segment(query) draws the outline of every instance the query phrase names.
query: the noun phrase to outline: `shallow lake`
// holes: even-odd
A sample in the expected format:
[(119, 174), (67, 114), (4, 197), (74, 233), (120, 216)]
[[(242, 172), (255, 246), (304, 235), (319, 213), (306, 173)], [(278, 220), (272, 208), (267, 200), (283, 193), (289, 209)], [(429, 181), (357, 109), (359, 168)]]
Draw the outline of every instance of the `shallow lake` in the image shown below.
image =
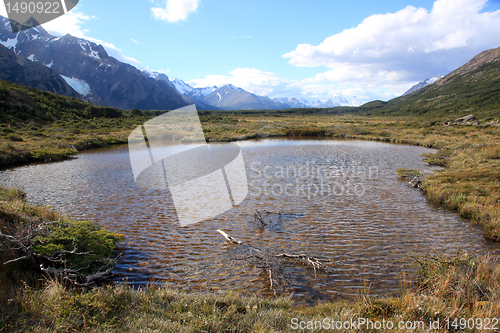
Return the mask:
[[(431, 170), (420, 155), (434, 150), (419, 147), (362, 141), (268, 139), (238, 142), (244, 159), (248, 180), (249, 192), (247, 198), (234, 208), (211, 219), (182, 227), (177, 220), (176, 211), (168, 191), (142, 189), (135, 185), (127, 145), (85, 151), (72, 160), (55, 163), (24, 166), (0, 171), (0, 185), (25, 189), (30, 203), (53, 206), (77, 219), (88, 219), (112, 231), (125, 234), (125, 240), (119, 245), (123, 255), (115, 270), (117, 280), (128, 279), (129, 284), (147, 284), (151, 279), (187, 290), (238, 290), (249, 294), (272, 295), (267, 266), (286, 277), (273, 286), (277, 293), (292, 292), (298, 303), (312, 303), (333, 299), (354, 297), (366, 289), (376, 295), (395, 295), (400, 291), (400, 283), (415, 269), (407, 265), (413, 255), (454, 254), (458, 249), (473, 253), (500, 252), (497, 244), (484, 239), (482, 230), (459, 218), (456, 214), (430, 205), (420, 190), (412, 188), (395, 174), (397, 168)], [(284, 252), (313, 256), (328, 259), (326, 273), (288, 259), (258, 260), (255, 248), (260, 249), (266, 257)], [(246, 244), (230, 246), (216, 229), (222, 229)], [(265, 226), (255, 219), (256, 209), (261, 213)], [(211, 201), (211, 193), (206, 193), (207, 201)]]

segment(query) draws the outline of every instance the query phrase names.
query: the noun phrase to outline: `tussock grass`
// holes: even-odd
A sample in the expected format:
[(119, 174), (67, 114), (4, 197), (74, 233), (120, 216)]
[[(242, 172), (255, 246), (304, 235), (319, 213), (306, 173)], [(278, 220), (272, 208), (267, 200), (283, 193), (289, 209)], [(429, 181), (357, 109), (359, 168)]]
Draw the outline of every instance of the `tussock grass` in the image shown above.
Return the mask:
[(498, 156), (499, 147), (497, 143), (492, 145), (470, 146), (466, 148), (455, 150), (448, 160), (449, 167), (424, 181), (424, 189), (428, 198), (433, 202), (459, 212), (463, 216), (483, 226), (486, 237), (499, 241), (500, 237), (500, 162)]
[(90, 221), (76, 221), (48, 207), (42, 206), (33, 206), (27, 203), (25, 193), (18, 189), (11, 189), (0, 187), (0, 230), (2, 234), (14, 237), (31, 251), (49, 257), (56, 251), (66, 250), (71, 251), (77, 248), (79, 252), (85, 252), (84, 256), (70, 253), (62, 255), (58, 259), (65, 259), (64, 263), (34, 256), (7, 264), (8, 261), (25, 256), (29, 252), (23, 250), (19, 243), (14, 244), (3, 238), (0, 241), (0, 302), (4, 303), (11, 299), (16, 299), (18, 289), (27, 286), (32, 286), (36, 287), (41, 285), (42, 272), (39, 264), (56, 268), (78, 269), (83, 274), (94, 273), (108, 257), (112, 256), (115, 243), (120, 240), (121, 236), (96, 227)]
[(480, 258), (474, 258), (464, 253), (460, 253), (455, 257), (450, 258), (438, 256), (419, 261), (420, 267), (419, 273), (421, 280), (416, 292), (409, 292), (403, 297), (406, 306), (413, 308), (420, 306), (423, 315), (430, 320), (452, 318), (498, 318), (500, 314), (500, 266), (498, 261), (488, 256)]
[(22, 332), (28, 330), (39, 332), (67, 331), (76, 330), (133, 332), (146, 331), (177, 332), (224, 332), (237, 330), (243, 332), (261, 331), (268, 332), (270, 327), (282, 327), (286, 325), (282, 314), (292, 306), (289, 298), (264, 299), (251, 297), (243, 297), (235, 292), (219, 295), (206, 293), (188, 294), (165, 287), (151, 286), (136, 290), (126, 285), (107, 286), (89, 291), (69, 291), (57, 281), (50, 279), (42, 290), (25, 289), (20, 291), (16, 304), (11, 305), (11, 320), (3, 326), (14, 332)]
[[(373, 298), (365, 290), (356, 301), (328, 302), (311, 307), (295, 307), (290, 297), (262, 298), (246, 296), (231, 292), (217, 294), (204, 292), (196, 293), (187, 293), (164, 286), (151, 285), (138, 289), (134, 289), (125, 284), (103, 286), (89, 291), (69, 290), (55, 280), (48, 280), (43, 288), (20, 288), (16, 300), (4, 304), (0, 328), (12, 332), (67, 332), (78, 331), (101, 332), (293, 332), (293, 322), (316, 323), (316, 329), (302, 330), (308, 332), (320, 332), (325, 331), (325, 318), (331, 323), (336, 321), (359, 323), (360, 319), (375, 321), (390, 321), (397, 326), (384, 332), (415, 332), (428, 331), (429, 322), (439, 320), (442, 331), (446, 331), (446, 320), (450, 323), (461, 318), (474, 319), (498, 318), (500, 314), (500, 266), (491, 257), (475, 258), (459, 252), (455, 257), (436, 256), (416, 259), (420, 268), (418, 272), (418, 282), (414, 285), (402, 285), (402, 296), (391, 298)], [(406, 322), (424, 322), (425, 329), (398, 329), (397, 323)], [(376, 332), (365, 324), (356, 330), (344, 329), (338, 331)]]

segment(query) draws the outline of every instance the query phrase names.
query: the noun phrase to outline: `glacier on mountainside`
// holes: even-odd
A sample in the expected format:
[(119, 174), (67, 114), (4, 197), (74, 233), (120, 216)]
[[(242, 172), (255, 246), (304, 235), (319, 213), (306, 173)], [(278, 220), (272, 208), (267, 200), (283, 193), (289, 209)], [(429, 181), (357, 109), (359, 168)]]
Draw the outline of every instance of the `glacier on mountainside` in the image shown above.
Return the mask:
[(82, 80), (76, 78), (72, 78), (62, 75), (61, 76), (66, 82), (69, 85), (77, 92), (84, 97), (85, 97), (91, 94), (91, 89), (88, 83)]

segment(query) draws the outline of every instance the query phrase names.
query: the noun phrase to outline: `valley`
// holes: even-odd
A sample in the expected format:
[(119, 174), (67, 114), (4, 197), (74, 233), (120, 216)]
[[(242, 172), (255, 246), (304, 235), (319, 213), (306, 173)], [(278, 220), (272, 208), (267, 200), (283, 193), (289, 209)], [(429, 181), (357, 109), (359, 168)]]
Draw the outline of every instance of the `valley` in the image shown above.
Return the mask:
[[(483, 51), (446, 76), (423, 80), (403, 95), (386, 101), (376, 100), (360, 105), (358, 98), (339, 95), (316, 103), (298, 99), (262, 97), (230, 84), (198, 88), (158, 72), (142, 70), (111, 57), (102, 45), (68, 35), (56, 38), (39, 26), (16, 34), (8, 30), (5, 17), (0, 23), (0, 164), (5, 180), (27, 190), (0, 188), (0, 255), (6, 266), (0, 273), (0, 331), (125, 331), (156, 330), (181, 332), (201, 331), (283, 332), (294, 331), (290, 323), (328, 318), (341, 323), (362, 319), (431, 324), (436, 321), (442, 331), (450, 331), (448, 323), (465, 318), (500, 318), (500, 267), (496, 253), (500, 238), (500, 48)], [(309, 163), (347, 166), (372, 165), (383, 166), (385, 179), (372, 183), (371, 201), (350, 197), (316, 201), (279, 197), (249, 197), (244, 210), (206, 222), (212, 232), (221, 224), (234, 235), (271, 252), (269, 245), (294, 246), (298, 254), (304, 248), (331, 256), (333, 273), (316, 272), (316, 265), (249, 265), (229, 263), (226, 258), (243, 253), (243, 245), (203, 238), (205, 230), (161, 227), (155, 222), (173, 223), (175, 214), (158, 208), (163, 199), (157, 192), (137, 192), (132, 181), (119, 188), (126, 173), (131, 179), (125, 144), (131, 131), (161, 114), (195, 103), (207, 143), (237, 142), (254, 161), (278, 168)], [(89, 255), (93, 252), (77, 253), (77, 243), (97, 253), (104, 242), (107, 248), (95, 259), (107, 265), (99, 268), (80, 267), (78, 259), (70, 274), (85, 270), (90, 277), (116, 265), (109, 253), (120, 249), (127, 257), (116, 269), (123, 276), (136, 277), (140, 288), (133, 288), (134, 281), (107, 284), (87, 290), (88, 285), (68, 285), (65, 277), (47, 279), (40, 263), (55, 262), (68, 273), (63, 255)], [(290, 269), (288, 276), (296, 279), (290, 294), (280, 291), (270, 266)], [(266, 216), (278, 215), (279, 223), (257, 224), (253, 211), (266, 208)], [(29, 200), (48, 201), (63, 210), (69, 206), (78, 217), (70, 217)], [(206, 278), (207, 257), (217, 263), (214, 275), (222, 271), (237, 274)], [(418, 176), (419, 189), (411, 188), (406, 177)], [(74, 205), (91, 196), (92, 207)], [(35, 174), (46, 181), (40, 185), (28, 180)], [(195, 290), (182, 290), (189, 281), (196, 281)], [(46, 196), (45, 192), (61, 183), (64, 187)], [(460, 250), (450, 254), (460, 244), (477, 255)], [(357, 271), (351, 281), (346, 267)], [(148, 283), (147, 277), (166, 279)], [(287, 203), (291, 211), (280, 214)], [(63, 183), (74, 176), (79, 181)], [(408, 250), (415, 245), (417, 250), (411, 255)], [(83, 223), (79, 218), (98, 220)], [(115, 179), (111, 191), (108, 182)], [(374, 331), (363, 327), (358, 331)]]

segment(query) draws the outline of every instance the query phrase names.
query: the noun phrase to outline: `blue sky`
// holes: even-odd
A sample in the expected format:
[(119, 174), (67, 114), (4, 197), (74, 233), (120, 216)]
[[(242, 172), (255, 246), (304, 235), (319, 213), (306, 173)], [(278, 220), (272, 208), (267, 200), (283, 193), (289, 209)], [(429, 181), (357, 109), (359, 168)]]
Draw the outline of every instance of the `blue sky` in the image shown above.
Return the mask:
[(356, 96), (363, 101), (378, 99), (387, 100), (397, 96), (417, 82), (436, 75), (444, 75), (455, 69), (483, 50), (500, 46), (500, 0), (413, 0), (399, 1), (271, 0), (235, 0), (231, 1), (211, 0), (129, 0), (116, 1), (80, 0), (79, 4), (68, 14), (43, 26), (50, 32), (57, 35), (68, 33), (103, 44), (110, 54), (139, 68), (160, 71), (199, 87), (230, 83), (255, 93), (275, 97), (302, 97), (312, 101), (337, 95)]

